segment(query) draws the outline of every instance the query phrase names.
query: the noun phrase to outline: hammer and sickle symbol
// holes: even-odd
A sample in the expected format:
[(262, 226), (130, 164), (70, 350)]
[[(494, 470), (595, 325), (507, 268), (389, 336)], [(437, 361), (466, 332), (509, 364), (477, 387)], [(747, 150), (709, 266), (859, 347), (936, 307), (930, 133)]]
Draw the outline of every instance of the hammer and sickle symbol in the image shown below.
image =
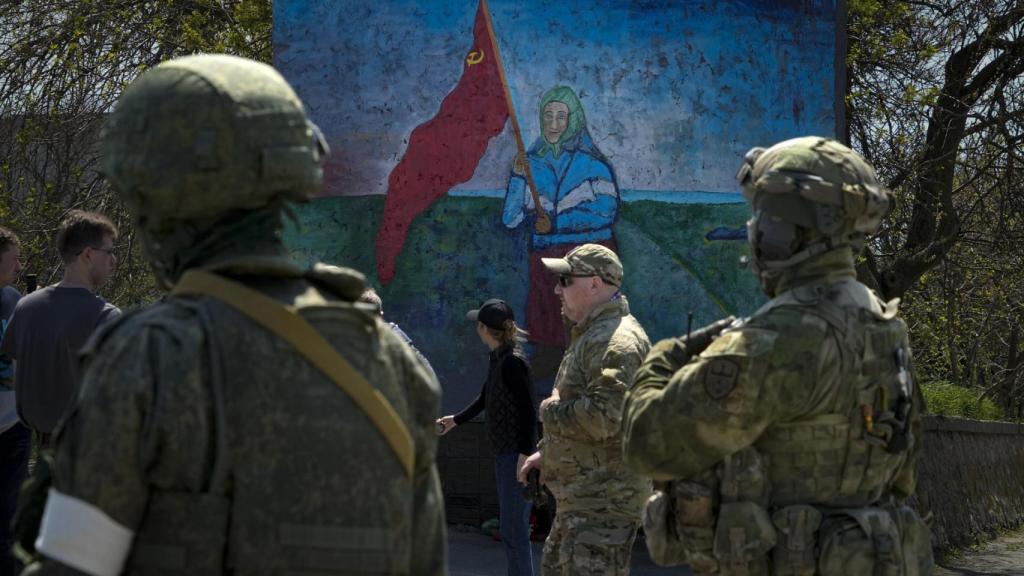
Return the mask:
[(469, 66), (472, 66), (480, 63), (484, 60), (485, 54), (482, 49), (477, 51), (472, 51), (467, 55), (466, 62)]

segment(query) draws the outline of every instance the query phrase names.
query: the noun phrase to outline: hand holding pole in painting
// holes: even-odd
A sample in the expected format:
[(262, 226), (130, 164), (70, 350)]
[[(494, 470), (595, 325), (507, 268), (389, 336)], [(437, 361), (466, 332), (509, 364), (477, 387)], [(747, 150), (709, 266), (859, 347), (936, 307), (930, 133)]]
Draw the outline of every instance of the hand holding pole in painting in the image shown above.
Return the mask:
[(547, 234), (551, 232), (552, 227), (552, 223), (550, 218), (541, 206), (538, 193), (530, 171), (529, 163), (526, 157), (525, 151), (518, 139), (517, 133), (517, 142), (520, 146), (520, 150), (517, 154), (513, 164), (512, 172), (516, 175), (523, 178), (527, 181), (527, 186), (530, 190), (536, 215), (534, 226), (536, 233), (541, 234)]
[(539, 234), (547, 234), (551, 232), (552, 227), (551, 218), (541, 209), (537, 209), (537, 217), (534, 224), (535, 231)]

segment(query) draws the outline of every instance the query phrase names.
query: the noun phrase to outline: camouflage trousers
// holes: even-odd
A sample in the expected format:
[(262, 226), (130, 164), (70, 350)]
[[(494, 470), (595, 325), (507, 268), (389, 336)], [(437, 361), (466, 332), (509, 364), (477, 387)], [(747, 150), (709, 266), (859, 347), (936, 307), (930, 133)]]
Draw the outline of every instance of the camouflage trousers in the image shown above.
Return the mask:
[(632, 548), (637, 532), (638, 522), (607, 518), (596, 514), (585, 514), (577, 512), (558, 512), (543, 548), (542, 576), (627, 576)]

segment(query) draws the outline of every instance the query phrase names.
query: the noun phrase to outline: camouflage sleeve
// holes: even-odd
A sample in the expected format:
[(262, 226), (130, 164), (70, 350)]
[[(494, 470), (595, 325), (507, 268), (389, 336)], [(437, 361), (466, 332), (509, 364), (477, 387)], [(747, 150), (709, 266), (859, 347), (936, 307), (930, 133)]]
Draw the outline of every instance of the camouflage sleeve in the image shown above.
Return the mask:
[[(673, 375), (689, 361), (691, 355), (687, 352), (685, 342), (680, 338), (670, 338), (657, 342), (646, 357), (637, 371), (633, 390), (640, 386), (649, 387), (660, 389), (665, 387)], [(627, 410), (632, 397), (632, 393), (627, 393), (625, 410)]]
[(59, 492), (94, 506), (128, 530), (136, 531), (146, 509), (151, 478), (160, 478), (160, 484), (169, 489), (198, 490), (204, 485), (211, 451), (208, 440), (212, 422), (212, 408), (202, 383), (205, 366), (201, 329), (189, 314), (167, 322), (140, 314), (114, 326), (106, 337), (94, 342), (100, 352), (91, 356), (86, 366), (76, 409), (59, 430), (55, 461), (54, 486)]
[(439, 416), (440, 402), (440, 387), (432, 371), (428, 371), (423, 362), (410, 351), (401, 355), (403, 381), (407, 383), (413, 421), (411, 430), (416, 450), (414, 474), (414, 502), (410, 573), (441, 576), (447, 574), (447, 540), (443, 497), (436, 463), (437, 437), (435, 430), (435, 420)]
[(794, 383), (813, 381), (814, 364), (791, 359), (775, 347), (777, 332), (748, 325), (723, 334), (698, 356), (674, 373), (668, 373), (680, 360), (679, 343), (670, 340), (659, 343), (640, 371), (636, 384), (628, 393), (624, 413), (624, 454), (627, 465), (636, 472), (661, 480), (690, 477), (713, 466), (725, 456), (752, 444), (783, 410), (782, 399)]
[(590, 343), (584, 351), (583, 368), (588, 380), (583, 392), (578, 396), (551, 403), (544, 407), (541, 417), (546, 432), (571, 439), (597, 441), (609, 438), (620, 432), (623, 398), (626, 390), (632, 383), (637, 370), (649, 348), (649, 344), (636, 338), (614, 335), (607, 343), (600, 341)]

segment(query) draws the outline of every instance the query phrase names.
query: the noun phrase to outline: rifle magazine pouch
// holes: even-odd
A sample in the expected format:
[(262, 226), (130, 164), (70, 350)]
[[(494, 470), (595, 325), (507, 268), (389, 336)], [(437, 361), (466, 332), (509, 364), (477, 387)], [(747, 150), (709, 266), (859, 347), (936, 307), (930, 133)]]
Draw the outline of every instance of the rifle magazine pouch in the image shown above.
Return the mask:
[(136, 536), (131, 555), (127, 563), (126, 574), (134, 576), (192, 576), (219, 575), (225, 572), (224, 557), (231, 503), (229, 499), (209, 493), (157, 492), (151, 495), (144, 521)]
[(777, 532), (778, 542), (772, 553), (774, 576), (815, 576), (817, 566), (816, 534), (821, 523), (822, 513), (810, 505), (794, 505), (779, 509), (773, 513), (772, 520)]
[(716, 518), (717, 494), (710, 488), (698, 482), (684, 481), (672, 481), (670, 494), (674, 494), (674, 523), (669, 525), (677, 530), (679, 541), (687, 553), (689, 565), (695, 574), (709, 574), (718, 572), (718, 562), (713, 555), (714, 533)]
[(685, 550), (671, 526), (675, 521), (669, 494), (661, 490), (657, 490), (648, 499), (645, 505), (642, 522), (646, 544), (652, 561), (659, 566), (674, 566), (687, 563), (687, 555)]
[(820, 550), (818, 569), (820, 574), (862, 574), (872, 576), (904, 576), (902, 546), (897, 524), (886, 510), (879, 508), (848, 509), (840, 514), (828, 517), (824, 522), (820, 534)]
[(767, 511), (756, 503), (747, 501), (722, 503), (714, 536), (714, 555), (719, 562), (723, 572), (737, 576), (758, 576), (770, 574), (768, 563), (768, 552), (776, 545), (777, 535)]
[(900, 531), (903, 553), (905, 576), (927, 576), (933, 573), (934, 567), (934, 561), (929, 529), (927, 525), (913, 509), (908, 506), (902, 505), (895, 508), (893, 513), (896, 518)]

